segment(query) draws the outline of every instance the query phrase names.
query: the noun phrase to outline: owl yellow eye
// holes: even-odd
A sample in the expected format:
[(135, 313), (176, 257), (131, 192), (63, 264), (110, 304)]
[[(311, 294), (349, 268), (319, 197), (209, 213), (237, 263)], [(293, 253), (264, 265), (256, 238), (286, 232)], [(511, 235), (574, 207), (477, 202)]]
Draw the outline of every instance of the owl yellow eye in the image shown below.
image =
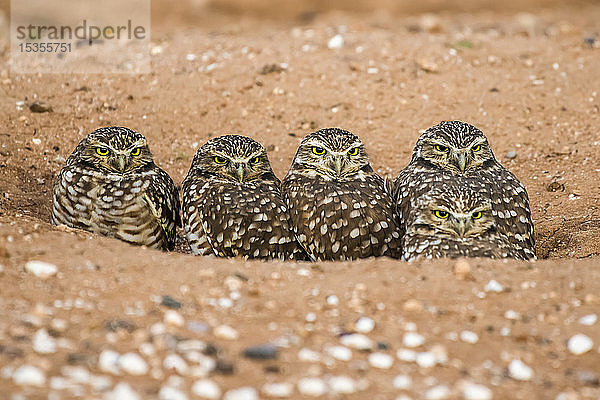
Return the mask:
[(140, 155), (141, 151), (141, 147), (140, 149), (139, 147), (132, 150), (130, 154), (133, 156), (137, 156)]
[(479, 144), (475, 146), (473, 146), (471, 150), (474, 152), (477, 152), (481, 150), (481, 145)]
[(96, 149), (96, 153), (99, 155), (104, 156), (108, 155), (110, 151), (108, 148), (101, 147), (97, 147)]
[(439, 218), (444, 219), (448, 218), (449, 214), (448, 212), (441, 210), (435, 210), (434, 213), (435, 216)]
[(358, 155), (359, 151), (359, 149), (360, 148), (356, 147), (351, 149), (346, 153), (351, 156), (355, 156)]
[(214, 158), (214, 162), (218, 164), (223, 164), (227, 163), (227, 159), (225, 157), (215, 156)]
[(256, 157), (252, 159), (251, 162), (253, 164), (258, 164), (260, 161), (260, 157)]
[(312, 152), (317, 155), (321, 155), (325, 154), (326, 150), (320, 147), (314, 146), (312, 148)]
[(475, 219), (480, 219), (482, 216), (482, 212), (480, 211), (476, 212), (475, 212), (472, 214), (472, 218)]
[(448, 146), (440, 145), (435, 145), (435, 149), (438, 151), (443, 152), (447, 152), (449, 151), (449, 147)]

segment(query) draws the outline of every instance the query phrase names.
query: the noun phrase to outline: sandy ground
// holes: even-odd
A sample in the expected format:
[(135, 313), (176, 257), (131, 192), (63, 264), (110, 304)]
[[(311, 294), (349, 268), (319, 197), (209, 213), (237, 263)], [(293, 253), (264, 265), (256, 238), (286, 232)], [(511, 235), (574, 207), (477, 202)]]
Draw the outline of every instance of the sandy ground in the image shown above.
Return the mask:
[[(224, 392), (241, 387), (255, 388), (261, 398), (273, 397), (269, 383), (283, 383), (291, 398), (306, 398), (303, 378), (314, 377), (324, 382), (324, 399), (468, 398), (470, 389), (497, 399), (600, 399), (600, 325), (591, 315), (600, 314), (600, 209), (600, 77), (600, 6), (592, 4), (529, 9), (529, 13), (445, 11), (437, 16), (402, 12), (308, 12), (292, 7), (288, 15), (265, 15), (260, 1), (251, 16), (238, 16), (238, 2), (223, 2), (228, 15), (213, 14), (202, 1), (189, 13), (158, 2), (154, 5), (152, 73), (147, 75), (22, 75), (10, 72), (8, 43), (0, 45), (0, 299), (0, 399), (126, 398), (124, 384), (144, 399), (199, 398), (193, 383), (208, 378), (228, 400), (252, 398)], [(162, 253), (81, 232), (64, 232), (49, 225), (52, 181), (81, 137), (99, 126), (122, 124), (146, 134), (157, 163), (180, 183), (199, 144), (222, 133), (251, 135), (266, 146), (276, 174), (283, 178), (302, 136), (320, 127), (339, 126), (361, 135), (376, 170), (392, 178), (408, 161), (419, 131), (448, 118), (472, 122), (486, 133), (498, 159), (519, 177), (530, 193), (540, 261), (529, 263), (471, 260), (466, 264), (450, 260), (410, 264), (384, 259), (347, 263), (259, 263)], [(138, 353), (149, 370), (131, 370), (126, 356), (109, 365), (99, 356), (109, 351)], [(58, 273), (40, 279), (24, 267), (32, 259), (56, 264)], [(40, 386), (17, 384), (23, 365), (36, 367), (46, 379)], [(243, 356), (244, 348), (266, 343), (271, 360), (254, 360)], [(576, 333), (585, 335), (594, 343), (585, 354), (573, 354)], [(350, 349), (357, 330), (370, 339), (366, 349)], [(36, 100), (51, 105), (53, 112), (34, 113), (26, 106)], [(338, 33), (345, 39), (342, 49), (328, 49), (328, 41)], [(178, 300), (179, 304), (161, 305), (163, 295)], [(421, 335), (424, 343), (411, 343), (411, 331)], [(519, 375), (517, 359), (532, 370)], [(500, 283), (499, 292), (492, 291), (491, 279)]]

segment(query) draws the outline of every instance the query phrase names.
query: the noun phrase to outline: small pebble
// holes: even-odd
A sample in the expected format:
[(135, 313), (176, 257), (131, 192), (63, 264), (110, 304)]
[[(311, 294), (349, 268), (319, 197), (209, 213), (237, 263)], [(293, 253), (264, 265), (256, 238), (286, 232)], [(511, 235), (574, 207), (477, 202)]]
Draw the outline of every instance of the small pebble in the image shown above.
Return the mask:
[(128, 383), (122, 382), (117, 384), (112, 391), (104, 395), (104, 400), (141, 400), (141, 398), (131, 387)]
[(423, 309), (423, 305), (421, 301), (414, 299), (408, 299), (403, 305), (403, 309), (406, 311), (420, 311)]
[(421, 335), (417, 333), (413, 332), (408, 332), (403, 335), (403, 342), (404, 346), (411, 348), (419, 347), (420, 346), (425, 342), (425, 338)]
[(217, 338), (229, 340), (237, 340), (239, 337), (239, 333), (233, 328), (227, 325), (221, 325), (216, 328), (215, 327), (214, 333)]
[(167, 310), (164, 315), (164, 324), (180, 327), (184, 326), (185, 322), (185, 321), (184, 317), (180, 315), (177, 311), (171, 310)]
[(511, 320), (517, 320), (521, 318), (521, 314), (513, 310), (507, 310), (504, 315), (505, 318)]
[(490, 280), (486, 285), (484, 289), (487, 292), (494, 292), (499, 293), (503, 291), (504, 289), (504, 287), (499, 283), (495, 280)]
[(520, 360), (512, 360), (509, 366), (509, 375), (514, 379), (521, 381), (530, 381), (533, 377), (533, 370), (525, 364)]
[(45, 329), (40, 329), (34, 334), (33, 339), (33, 350), (40, 354), (50, 354), (56, 352), (57, 346), (55, 339), (52, 338)]
[(269, 397), (280, 398), (287, 398), (293, 396), (294, 386), (290, 383), (267, 383), (262, 386), (261, 390), (265, 395)]
[(46, 382), (46, 378), (44, 372), (40, 369), (34, 366), (28, 365), (23, 365), (13, 372), (12, 378), (14, 383), (21, 386), (43, 386)]
[(297, 382), (298, 391), (303, 395), (307, 396), (316, 397), (324, 395), (327, 391), (327, 386), (323, 380), (319, 378), (302, 378)]
[(298, 358), (300, 361), (311, 362), (319, 362), (321, 358), (320, 354), (319, 353), (314, 351), (307, 348), (303, 348), (299, 350), (298, 354)]
[(351, 348), (358, 350), (371, 350), (374, 346), (374, 342), (366, 336), (362, 334), (351, 334), (342, 336), (340, 340), (342, 344)]
[[(517, 152), (513, 150), (506, 152), (506, 158), (508, 159), (512, 159), (516, 158), (517, 154)], [(538, 81), (534, 81), (534, 85), (537, 84), (541, 84), (539, 83), (535, 83)], [(543, 80), (540, 82), (543, 83)]]
[(492, 391), (487, 387), (483, 385), (471, 383), (466, 383), (462, 389), (463, 399), (466, 400), (492, 400)]
[(169, 386), (165, 386), (161, 388), (161, 389), (158, 396), (160, 400), (188, 400), (188, 396), (184, 393), (178, 389)]
[(244, 357), (252, 359), (259, 359), (263, 360), (272, 359), (276, 359), (278, 356), (278, 348), (271, 344), (263, 344), (255, 346), (244, 349)]
[(418, 365), (423, 368), (428, 368), (432, 367), (436, 365), (436, 357), (434, 353), (430, 352), (421, 352), (423, 353), (418, 353), (415, 360)]
[(163, 367), (168, 371), (176, 371), (179, 375), (183, 375), (183, 376), (187, 375), (188, 371), (188, 365), (182, 357), (176, 354), (170, 354), (165, 357), (163, 363)]
[(430, 389), (425, 392), (424, 399), (429, 400), (442, 400), (447, 399), (450, 395), (450, 391), (448, 387), (444, 385), (439, 385)]
[(118, 365), (119, 357), (119, 353), (111, 350), (105, 350), (100, 353), (98, 360), (98, 365), (99, 369), (103, 372), (110, 373), (115, 375), (119, 375), (120, 373)]
[(326, 300), (328, 305), (332, 306), (336, 306), (339, 305), (339, 298), (335, 295), (329, 295)]
[(332, 392), (336, 394), (349, 394), (353, 393), (357, 390), (355, 381), (351, 378), (347, 376), (332, 376), (328, 381), (329, 387)]
[(460, 333), (460, 340), (466, 343), (470, 343), (473, 344), (478, 342), (479, 338), (477, 334), (471, 331), (465, 330)]
[(593, 348), (593, 342), (591, 338), (583, 334), (576, 334), (569, 339), (567, 345), (568, 349), (572, 354), (576, 355), (580, 355), (585, 353), (589, 351)]
[(374, 328), (375, 327), (375, 323), (371, 318), (365, 317), (361, 317), (355, 324), (355, 328), (357, 332), (362, 333), (367, 333), (371, 332)]
[(352, 359), (352, 351), (348, 347), (342, 346), (331, 346), (333, 347), (328, 347), (326, 350), (327, 354), (336, 359), (342, 361), (348, 361)]
[(223, 400), (258, 400), (259, 398), (256, 389), (249, 387), (242, 387), (240, 388), (234, 389), (227, 391), (223, 397)]
[(387, 354), (383, 353), (371, 353), (368, 358), (369, 364), (373, 367), (381, 369), (390, 369), (393, 364), (393, 357)]
[(160, 305), (173, 309), (179, 309), (182, 307), (182, 303), (171, 297), (167, 295), (163, 295), (161, 301)]
[(218, 400), (221, 396), (221, 391), (218, 385), (214, 382), (208, 379), (202, 379), (204, 380), (199, 380), (193, 383), (191, 390), (193, 394), (202, 398), (213, 400)]
[(342, 48), (344, 44), (344, 40), (342, 36), (338, 34), (334, 36), (328, 41), (328, 48), (331, 49), (338, 49)]
[(409, 390), (412, 385), (412, 379), (407, 375), (398, 375), (394, 378), (393, 382), (393, 386), (395, 389), (404, 390)]
[(580, 318), (578, 322), (580, 323), (578, 324), (589, 326), (593, 325), (597, 322), (598, 316), (597, 318), (597, 314), (589, 314)]
[(149, 369), (147, 364), (145, 360), (140, 356), (136, 353), (130, 352), (120, 356), (118, 360), (118, 364), (121, 369), (125, 372), (131, 375), (145, 375)]
[(415, 351), (407, 349), (399, 349), (396, 354), (396, 357), (400, 360), (407, 362), (413, 362), (416, 360), (417, 354)]
[(26, 263), (25, 268), (27, 272), (31, 273), (40, 278), (45, 279), (52, 276), (56, 274), (58, 270), (56, 265), (40, 261), (30, 261)]

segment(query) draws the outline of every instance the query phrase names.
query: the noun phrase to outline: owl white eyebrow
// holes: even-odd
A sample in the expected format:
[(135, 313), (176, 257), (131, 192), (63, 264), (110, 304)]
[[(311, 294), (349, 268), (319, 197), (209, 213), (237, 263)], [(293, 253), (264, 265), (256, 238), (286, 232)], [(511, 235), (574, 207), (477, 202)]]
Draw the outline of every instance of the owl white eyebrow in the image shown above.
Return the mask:
[(304, 146), (313, 146), (323, 148), (328, 152), (332, 154), (342, 155), (353, 148), (362, 146), (362, 143), (356, 143), (350, 146), (345, 150), (341, 151), (334, 151), (329, 148), (321, 143), (319, 142), (308, 142), (304, 144), (306, 145)]

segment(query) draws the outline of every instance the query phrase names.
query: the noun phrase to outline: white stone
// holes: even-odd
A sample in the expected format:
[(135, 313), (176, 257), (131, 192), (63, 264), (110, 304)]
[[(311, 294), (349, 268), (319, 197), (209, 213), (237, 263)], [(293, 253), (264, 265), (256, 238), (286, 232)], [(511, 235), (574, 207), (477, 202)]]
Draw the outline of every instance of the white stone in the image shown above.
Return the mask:
[(447, 399), (450, 395), (450, 391), (448, 387), (444, 385), (438, 385), (426, 391), (424, 397), (427, 400), (442, 400)]
[(436, 357), (434, 353), (430, 352), (421, 352), (423, 353), (418, 353), (415, 360), (418, 365), (423, 368), (428, 368), (432, 367), (436, 365)]
[(483, 385), (472, 383), (466, 383), (462, 389), (463, 400), (491, 400), (493, 396), (492, 395), (492, 391), (487, 387)]
[(105, 350), (100, 353), (98, 361), (98, 365), (99, 369), (103, 372), (110, 373), (115, 375), (119, 375), (120, 373), (118, 365), (119, 356), (121, 356), (117, 352), (110, 350)]
[(509, 365), (509, 375), (513, 378), (517, 380), (524, 381), (528, 381), (532, 379), (534, 374), (532, 369), (520, 360), (516, 359), (511, 361)]
[(104, 400), (141, 400), (141, 398), (131, 387), (128, 383), (122, 382), (117, 384), (113, 390), (109, 392), (104, 395)]
[(12, 378), (14, 383), (21, 386), (41, 386), (45, 385), (46, 381), (45, 373), (40, 369), (34, 366), (30, 365), (23, 365), (13, 372)]
[(342, 361), (348, 361), (352, 359), (352, 350), (347, 347), (343, 346), (333, 346), (326, 348), (326, 350), (327, 354), (336, 359)]
[(593, 342), (591, 338), (583, 334), (576, 334), (569, 339), (567, 345), (568, 349), (572, 354), (576, 355), (580, 355), (585, 353), (589, 351), (593, 348)]
[(396, 354), (396, 356), (399, 360), (407, 362), (413, 362), (416, 360), (417, 354), (415, 351), (407, 349), (399, 349)]
[(521, 318), (521, 314), (513, 310), (507, 310), (504, 315), (505, 318), (511, 320), (517, 320)]
[(185, 320), (183, 316), (182, 316), (177, 312), (173, 310), (167, 310), (164, 315), (164, 322), (165, 324), (180, 327), (184, 326), (185, 322)]
[(460, 337), (461, 341), (472, 344), (477, 343), (479, 339), (478, 335), (474, 332), (466, 330), (465, 330), (460, 333)]
[(193, 394), (202, 398), (213, 400), (218, 400), (221, 396), (221, 390), (217, 384), (211, 380), (207, 379), (203, 379), (197, 381), (192, 384), (191, 390)]
[(368, 358), (369, 364), (373, 367), (381, 369), (388, 369), (392, 366), (394, 361), (393, 357), (387, 354), (383, 353), (376, 353), (378, 352), (369, 354)]
[(280, 398), (287, 398), (292, 396), (294, 391), (294, 386), (290, 383), (267, 383), (262, 386), (261, 390), (265, 395), (269, 397)]
[(583, 325), (590, 326), (595, 324), (597, 320), (598, 319), (597, 314), (589, 314), (580, 318), (578, 322)]
[(182, 357), (176, 354), (170, 354), (165, 357), (163, 363), (163, 367), (167, 370), (175, 370), (178, 374), (182, 375), (186, 375), (188, 371), (188, 365)]
[(319, 353), (307, 348), (303, 348), (299, 350), (298, 354), (298, 358), (300, 361), (311, 362), (319, 362), (321, 358), (321, 356)]
[(425, 342), (425, 338), (421, 335), (415, 332), (408, 332), (403, 335), (403, 342), (404, 346), (411, 348), (419, 347), (420, 346)]
[(328, 380), (328, 384), (331, 391), (336, 394), (349, 394), (353, 393), (357, 390), (355, 381), (351, 378), (347, 376), (333, 376)]
[(412, 385), (412, 379), (407, 375), (398, 375), (394, 378), (393, 382), (393, 386), (395, 389), (404, 390), (409, 390)]
[(56, 265), (40, 261), (28, 261), (25, 266), (26, 271), (33, 274), (38, 277), (45, 279), (52, 276), (56, 274), (58, 270)]
[(373, 348), (374, 344), (372, 340), (366, 336), (362, 334), (350, 334), (342, 336), (340, 340), (342, 344), (351, 348), (358, 350), (369, 350)]
[(168, 386), (163, 386), (159, 392), (159, 400), (188, 400), (188, 396), (184, 393), (178, 389)]
[(338, 34), (334, 36), (328, 41), (328, 48), (331, 49), (338, 49), (342, 48), (344, 44), (344, 40), (342, 36)]
[(123, 354), (119, 357), (118, 362), (120, 369), (127, 373), (131, 375), (145, 375), (149, 369), (147, 364), (145, 360), (139, 355), (136, 353), (131, 352)]
[(303, 395), (307, 396), (316, 397), (324, 395), (327, 391), (327, 386), (324, 381), (319, 378), (302, 378), (297, 382), (298, 391)]
[(486, 285), (484, 289), (487, 292), (494, 292), (499, 293), (503, 291), (505, 289), (504, 288), (500, 283), (495, 280), (490, 280)]
[(240, 387), (242, 388), (233, 389), (226, 392), (222, 400), (258, 400), (259, 398), (256, 389), (249, 387)]
[(371, 332), (374, 329), (375, 325), (375, 321), (368, 317), (361, 317), (357, 322), (356, 320), (355, 327), (356, 331), (362, 333), (367, 333)]
[(215, 336), (221, 339), (232, 340), (237, 340), (239, 337), (239, 333), (233, 328), (227, 325), (221, 325), (217, 327), (216, 327), (214, 331)]
[(51, 337), (45, 329), (40, 329), (34, 334), (33, 339), (33, 350), (40, 354), (48, 354), (55, 353), (57, 349), (57, 345), (55, 339)]
[(339, 305), (339, 298), (335, 295), (329, 295), (326, 300), (328, 305), (332, 306), (336, 306)]

